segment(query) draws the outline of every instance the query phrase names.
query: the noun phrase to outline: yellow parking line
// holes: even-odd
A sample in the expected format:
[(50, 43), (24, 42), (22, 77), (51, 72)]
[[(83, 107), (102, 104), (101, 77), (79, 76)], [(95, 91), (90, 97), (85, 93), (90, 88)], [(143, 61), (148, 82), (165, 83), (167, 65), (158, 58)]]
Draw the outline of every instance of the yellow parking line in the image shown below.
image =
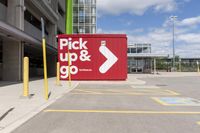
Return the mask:
[(98, 92), (85, 90), (78, 89), (75, 90), (78, 91), (87, 93), (98, 94), (103, 94)]
[(180, 94), (174, 91), (169, 90), (165, 90), (168, 92), (172, 94), (178, 96), (176, 95), (180, 95)]
[(162, 93), (136, 93), (138, 92), (134, 93), (131, 92), (127, 93), (129, 92), (115, 93), (104, 93), (90, 92), (91, 93), (87, 92), (70, 92), (70, 94), (75, 94), (79, 95), (77, 94), (90, 95), (123, 95), (138, 96), (158, 96), (156, 95), (162, 96), (160, 95), (165, 96), (170, 96), (168, 95), (173, 96), (175, 96), (173, 94), (165, 93), (160, 94)]
[(51, 113), (49, 112), (64, 113), (105, 113), (120, 114), (163, 114), (170, 115), (168, 114), (175, 115), (199, 115), (200, 113), (200, 112), (194, 112), (176, 111), (178, 112), (174, 111), (131, 111), (133, 110), (129, 111), (124, 111), (108, 110), (56, 110), (53, 109), (49, 110), (44, 110), (44, 112), (48, 112)]
[(200, 121), (198, 121), (197, 124), (200, 125)]
[(142, 89), (137, 89), (125, 90), (121, 90), (107, 89), (103, 90), (105, 89), (91, 89), (93, 90), (88, 89), (84, 90), (85, 89), (77, 89), (77, 91), (80, 91), (88, 93), (103, 94), (111, 94), (107, 92), (117, 93), (115, 94), (122, 93), (130, 95), (150, 95), (148, 94), (155, 95), (177, 95), (175, 96), (179, 95), (180, 95), (180, 94), (170, 90), (156, 89), (146, 89), (148, 90)]
[(170, 105), (162, 101), (158, 98), (153, 97), (150, 99), (152, 99), (158, 103), (165, 106), (169, 106)]
[(140, 96), (144, 94), (140, 93), (80, 93), (72, 92), (69, 94), (78, 94), (91, 95), (135, 95), (138, 96), (136, 95)]

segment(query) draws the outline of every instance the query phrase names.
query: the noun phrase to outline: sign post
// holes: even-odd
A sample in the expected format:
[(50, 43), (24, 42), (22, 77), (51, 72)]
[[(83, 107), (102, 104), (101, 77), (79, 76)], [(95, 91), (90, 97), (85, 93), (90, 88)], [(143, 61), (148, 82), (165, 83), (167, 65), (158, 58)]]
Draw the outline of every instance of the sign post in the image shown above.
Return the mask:
[(43, 67), (44, 71), (44, 85), (45, 99), (48, 100), (48, 85), (47, 72), (47, 68), (46, 53), (46, 44), (45, 33), (44, 22), (43, 18), (41, 18), (42, 28), (42, 41), (43, 55), (43, 65), (44, 69)]

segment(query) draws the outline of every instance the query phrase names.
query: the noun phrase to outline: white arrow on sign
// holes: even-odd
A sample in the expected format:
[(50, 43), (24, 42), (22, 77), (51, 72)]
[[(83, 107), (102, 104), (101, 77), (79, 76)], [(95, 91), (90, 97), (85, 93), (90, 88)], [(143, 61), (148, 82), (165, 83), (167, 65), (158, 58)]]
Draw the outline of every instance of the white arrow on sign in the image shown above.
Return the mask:
[(108, 59), (100, 66), (99, 71), (104, 74), (105, 73), (116, 63), (118, 59), (106, 46), (105, 41), (102, 41), (101, 45), (99, 49), (99, 51)]

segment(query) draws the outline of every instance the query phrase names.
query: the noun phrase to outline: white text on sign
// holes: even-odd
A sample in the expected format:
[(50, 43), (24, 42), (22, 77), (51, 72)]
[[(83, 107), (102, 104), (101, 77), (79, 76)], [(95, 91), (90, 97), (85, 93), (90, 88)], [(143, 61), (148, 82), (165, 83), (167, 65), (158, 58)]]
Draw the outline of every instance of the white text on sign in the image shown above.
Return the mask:
[[(67, 38), (69, 39), (60, 39), (60, 50), (64, 50), (62, 49), (67, 48), (69, 50), (80, 50), (80, 52), (79, 53), (75, 52), (77, 53), (70, 52), (70, 57), (69, 55), (70, 61), (69, 63), (70, 67), (70, 72), (73, 76), (74, 75), (78, 73), (78, 69), (77, 66), (72, 65), (73, 63), (74, 62), (78, 60), (78, 59), (83, 62), (90, 61), (91, 61), (91, 55), (89, 55), (88, 49), (86, 45), (87, 43), (87, 41), (83, 41), (82, 37), (81, 39), (80, 37), (78, 41), (73, 41), (72, 38)], [(69, 74), (68, 73), (68, 66), (63, 66), (60, 68), (61, 78), (67, 78)], [(68, 54), (66, 50), (66, 53), (60, 53), (60, 61), (64, 62), (68, 62)]]

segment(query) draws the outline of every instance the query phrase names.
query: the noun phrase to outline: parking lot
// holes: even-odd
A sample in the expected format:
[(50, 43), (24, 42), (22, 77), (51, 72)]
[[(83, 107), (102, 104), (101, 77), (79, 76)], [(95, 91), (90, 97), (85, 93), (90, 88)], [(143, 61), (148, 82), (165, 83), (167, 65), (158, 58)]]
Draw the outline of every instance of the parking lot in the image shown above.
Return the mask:
[(145, 84), (135, 84), (131, 81), (131, 77), (129, 76), (129, 82), (116, 81), (104, 82), (82, 82), (73, 90), (45, 109), (33, 118), (15, 130), (14, 133), (42, 133), (46, 132), (51, 133), (61, 133), (65, 132), (74, 133), (145, 133), (190, 133), (188, 132), (196, 133), (200, 133), (200, 102), (199, 100), (200, 92), (199, 88), (200, 84), (200, 77), (142, 77), (138, 80), (145, 81)]

